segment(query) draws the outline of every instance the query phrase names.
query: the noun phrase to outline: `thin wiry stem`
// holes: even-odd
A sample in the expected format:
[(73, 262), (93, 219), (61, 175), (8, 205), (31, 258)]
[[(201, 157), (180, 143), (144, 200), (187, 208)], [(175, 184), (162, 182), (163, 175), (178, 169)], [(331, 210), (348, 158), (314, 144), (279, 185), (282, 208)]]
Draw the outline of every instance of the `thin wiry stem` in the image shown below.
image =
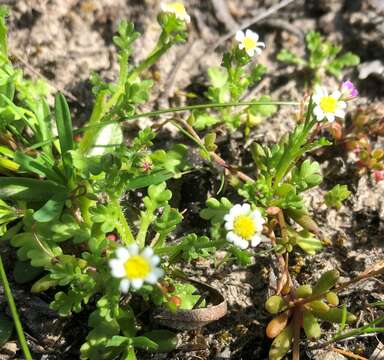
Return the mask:
[(9, 306), (13, 319), (17, 334), (19, 339), (20, 345), (24, 354), (26, 360), (32, 360), (32, 357), (28, 347), (21, 323), (14, 300), (9, 284), (3, 264), (1, 256), (0, 257), (0, 276), (2, 284), (3, 284), (4, 290)]

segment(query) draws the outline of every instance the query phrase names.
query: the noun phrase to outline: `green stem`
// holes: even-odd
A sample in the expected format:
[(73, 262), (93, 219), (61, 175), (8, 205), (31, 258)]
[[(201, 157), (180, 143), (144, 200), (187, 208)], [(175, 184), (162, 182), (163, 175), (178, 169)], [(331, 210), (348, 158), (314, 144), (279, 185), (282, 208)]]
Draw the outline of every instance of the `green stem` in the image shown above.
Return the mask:
[(169, 50), (169, 48), (174, 44), (170, 42), (170, 43), (167, 44), (162, 46), (157, 45), (156, 47), (147, 58), (140, 63), (128, 76), (128, 81), (130, 81), (134, 80), (139, 76), (141, 72), (150, 67), (157, 62), (157, 61), (163, 54)]
[[(106, 123), (101, 121), (106, 114), (114, 107), (118, 100), (125, 90), (125, 85), (128, 72), (128, 59), (129, 55), (128, 52), (123, 52), (120, 59), (119, 63), (120, 69), (119, 78), (116, 89), (114, 93), (108, 101), (106, 101), (106, 92), (104, 91), (100, 92), (97, 97), (89, 122), (89, 130), (85, 133), (83, 138), (80, 143), (79, 147), (81, 152), (85, 153), (89, 151), (93, 143), (94, 139), (98, 132), (99, 127), (104, 127)], [(93, 127), (93, 125), (100, 125), (97, 127)]]
[[(115, 120), (106, 121), (98, 124), (89, 125), (75, 130), (72, 132), (76, 135), (82, 133), (91, 129), (96, 129), (104, 127), (106, 125), (111, 124), (118, 123), (129, 120), (134, 120), (145, 117), (156, 117), (160, 115), (171, 113), (184, 112), (194, 110), (203, 109), (233, 107), (241, 106), (262, 105), (280, 105), (297, 106), (301, 103), (290, 101), (256, 101), (252, 102), (234, 102), (224, 103), (202, 104), (171, 108), (165, 109), (149, 112), (137, 114), (125, 117)], [(50, 139), (30, 146), (27, 150), (30, 150), (38, 148), (50, 143), (58, 139), (58, 136)]]
[(114, 206), (118, 214), (117, 217), (116, 224), (116, 228), (119, 234), (125, 245), (129, 245), (134, 243), (135, 239), (133, 235), (130, 227), (126, 219), (125, 215), (118, 199), (114, 199), (116, 200), (113, 200)]
[(324, 347), (336, 342), (347, 339), (349, 338), (371, 333), (382, 333), (384, 332), (384, 328), (382, 327), (375, 327), (374, 325), (382, 323), (384, 320), (384, 316), (381, 316), (372, 322), (366, 325), (361, 327), (333, 337), (332, 339), (321, 345)]
[(19, 339), (20, 345), (24, 354), (26, 360), (33, 360), (27, 344), (24, 334), (22, 326), (12, 294), (3, 264), (1, 256), (0, 257), (0, 274), (1, 280), (3, 284), (4, 290), (11, 312), (16, 330)]
[(139, 231), (136, 238), (136, 241), (141, 249), (145, 247), (146, 238), (148, 229), (153, 220), (153, 211), (150, 210), (152, 209), (148, 209), (144, 212), (142, 212)]
[[(205, 104), (201, 104), (179, 107), (165, 109), (149, 112), (137, 114), (125, 117), (115, 120), (106, 121), (100, 124), (91, 125), (87, 126), (74, 130), (74, 134), (81, 133), (91, 128), (100, 128), (105, 126), (105, 125), (123, 122), (123, 121), (134, 120), (145, 117), (154, 117), (165, 114), (171, 113), (184, 112), (194, 110), (214, 108), (224, 108), (234, 106), (266, 105), (287, 105), (296, 106), (300, 104), (297, 102), (271, 101), (255, 101), (253, 102), (235, 102), (223, 103)], [(31, 149), (35, 147), (30, 147)]]
[[(166, 256), (173, 257), (183, 250), (184, 246), (180, 246), (181, 244), (177, 245), (169, 246), (163, 248), (155, 249), (155, 253), (160, 256)], [(227, 241), (223, 240), (219, 240), (215, 241), (209, 241), (195, 246), (196, 249), (201, 249), (213, 247), (217, 248), (221, 248), (224, 245), (229, 244)]]

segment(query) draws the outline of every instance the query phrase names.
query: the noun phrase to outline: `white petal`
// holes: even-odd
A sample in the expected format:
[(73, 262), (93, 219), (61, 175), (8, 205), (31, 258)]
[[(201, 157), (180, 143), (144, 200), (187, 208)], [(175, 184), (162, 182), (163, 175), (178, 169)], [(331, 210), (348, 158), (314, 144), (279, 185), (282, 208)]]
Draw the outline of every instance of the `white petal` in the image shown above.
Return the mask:
[(233, 243), (235, 239), (237, 236), (234, 232), (230, 231), (231, 232), (228, 232), (226, 236), (226, 240)]
[(130, 257), (130, 253), (127, 248), (123, 247), (120, 247), (116, 249), (116, 257), (119, 259), (124, 262)]
[(161, 11), (166, 12), (167, 12), (168, 8), (168, 5), (165, 3), (161, 3), (160, 6)]
[(241, 212), (242, 206), (239, 204), (234, 205), (230, 210), (230, 213), (229, 214), (234, 217), (235, 217), (242, 213)]
[(264, 49), (266, 46), (264, 42), (257, 42), (257, 44), (255, 44), (259, 47), (263, 47)]
[(151, 265), (154, 266), (158, 265), (160, 261), (160, 257), (156, 255), (153, 255), (149, 260)]
[(256, 55), (260, 55), (262, 53), (262, 49), (261, 49), (257, 47), (253, 50), (255, 50)]
[(249, 244), (249, 242), (243, 239), (239, 238), (234, 242), (234, 246), (235, 245), (239, 247), (240, 249), (244, 249), (248, 248)]
[(321, 99), (321, 95), (322, 96), (320, 93), (316, 92), (312, 95), (312, 100), (317, 104), (319, 104)]
[(145, 247), (141, 254), (144, 257), (148, 258), (148, 259), (152, 257), (153, 253), (154, 253), (152, 248), (148, 246), (146, 247)]
[(254, 56), (255, 50), (256, 49), (252, 48), (247, 50), (246, 49), (246, 54), (247, 52), (248, 56), (253, 57)]
[(332, 113), (326, 113), (325, 116), (329, 122), (333, 122), (335, 119), (335, 115)]
[(241, 210), (241, 214), (245, 215), (249, 214), (249, 213), (251, 209), (251, 208), (250, 204), (246, 203), (245, 202), (242, 206)]
[(156, 276), (154, 273), (150, 273), (145, 279), (146, 282), (153, 285), (154, 284), (156, 283), (158, 278)]
[(112, 259), (109, 261), (109, 265), (111, 269), (111, 273), (113, 277), (120, 278), (125, 276), (125, 273), (124, 262), (118, 259)]
[(137, 244), (132, 244), (127, 247), (127, 249), (130, 255), (133, 256), (137, 255), (139, 251), (139, 248)]
[(317, 85), (314, 92), (316, 97), (320, 99), (319, 100), (320, 102), (321, 98), (328, 95), (327, 90), (327, 89), (318, 85)]
[(132, 279), (131, 282), (131, 284), (134, 289), (138, 289), (142, 287), (143, 283), (143, 279)]
[(240, 30), (236, 32), (236, 34), (235, 39), (240, 42), (244, 39), (245, 35), (243, 31)]
[(260, 232), (263, 230), (263, 225), (265, 224), (265, 220), (262, 218), (258, 218), (260, 219), (254, 220), (257, 230)]
[(160, 268), (154, 268), (152, 272), (157, 278), (158, 279), (164, 276), (164, 271)]
[(316, 106), (313, 111), (315, 116), (319, 121), (323, 120), (325, 115), (322, 109), (318, 106)]
[(233, 221), (234, 219), (234, 214), (233, 214), (231, 212), (227, 213), (224, 217), (224, 220), (228, 222)]
[(336, 109), (335, 114), (336, 117), (343, 118), (345, 117), (345, 111), (341, 109)]
[(265, 221), (261, 213), (258, 209), (257, 209), (252, 212), (251, 217), (256, 221), (262, 220), (264, 224)]
[(254, 32), (249, 29), (247, 29), (245, 33), (245, 36), (250, 38), (255, 42), (257, 43), (259, 39), (259, 35), (255, 32)]
[(339, 101), (337, 104), (337, 108), (341, 109), (345, 109), (347, 106), (346, 102), (342, 101)]
[(331, 95), (331, 97), (332, 97), (337, 100), (339, 100), (342, 94), (341, 93), (339, 90), (335, 90)]
[(185, 14), (184, 19), (186, 23), (190, 23), (191, 21), (191, 17), (187, 14)]
[(226, 227), (224, 228), (228, 231), (233, 230), (233, 219), (230, 220), (232, 221), (227, 221), (224, 226)]
[(128, 279), (125, 279), (121, 280), (119, 287), (120, 291), (124, 293), (127, 293), (129, 290), (130, 285), (130, 281)]
[(259, 245), (261, 241), (261, 237), (260, 234), (257, 234), (253, 236), (251, 240), (251, 246), (254, 247), (255, 247)]

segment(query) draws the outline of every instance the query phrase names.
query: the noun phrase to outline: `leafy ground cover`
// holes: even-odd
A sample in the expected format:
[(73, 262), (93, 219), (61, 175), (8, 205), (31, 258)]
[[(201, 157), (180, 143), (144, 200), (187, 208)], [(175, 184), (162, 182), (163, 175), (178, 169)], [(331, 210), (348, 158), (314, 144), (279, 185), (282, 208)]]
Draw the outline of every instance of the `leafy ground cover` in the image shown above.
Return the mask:
[(253, 1), (222, 1), (178, 3), (69, 1), (28, 4), (21, 1), (1, 10), (0, 35), (0, 126), (0, 202), (2, 277), (0, 336), (4, 358), (91, 359), (184, 359), (379, 358), (383, 327), (383, 297), (382, 198), (384, 177), (382, 139), (384, 114), (380, 100), (383, 95), (381, 21), (382, 6), (376, 1), (359, 2), (263, 1), (256, 5)]

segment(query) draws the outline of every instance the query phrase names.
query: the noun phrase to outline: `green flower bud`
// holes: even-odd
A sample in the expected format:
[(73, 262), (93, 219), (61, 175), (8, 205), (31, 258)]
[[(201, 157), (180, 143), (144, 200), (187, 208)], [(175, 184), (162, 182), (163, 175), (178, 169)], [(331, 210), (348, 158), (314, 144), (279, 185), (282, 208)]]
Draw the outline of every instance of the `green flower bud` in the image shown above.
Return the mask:
[(317, 282), (313, 289), (313, 294), (316, 294), (315, 295), (324, 293), (333, 287), (337, 282), (340, 276), (339, 272), (336, 270), (331, 270), (324, 273)]
[(209, 133), (204, 137), (204, 141), (205, 147), (206, 147), (208, 151), (214, 151), (217, 149), (217, 145), (215, 144), (216, 138), (216, 134), (214, 133)]
[(321, 313), (325, 313), (329, 311), (330, 309), (330, 308), (326, 303), (321, 300), (317, 300), (313, 301), (308, 304), (311, 310), (314, 311)]
[[(325, 312), (313, 311), (313, 314), (320, 319), (330, 322), (335, 323), (341, 323), (342, 321), (343, 314), (343, 310), (339, 308), (332, 308)], [(356, 317), (353, 313), (347, 312), (347, 316), (346, 321), (348, 323), (352, 323), (356, 321)]]
[(219, 201), (216, 199), (212, 197), (212, 198), (207, 199), (206, 202), (206, 206), (210, 208), (216, 208), (216, 209), (220, 208), (221, 205)]
[(296, 297), (299, 298), (305, 298), (312, 295), (312, 288), (310, 285), (306, 284), (299, 286), (296, 290)]
[(266, 330), (266, 336), (272, 339), (278, 336), (286, 327), (289, 319), (289, 315), (287, 311), (278, 315), (271, 320), (268, 324)]
[(284, 300), (281, 296), (275, 295), (273, 295), (267, 300), (265, 304), (265, 308), (268, 312), (272, 314), (276, 314), (280, 312), (285, 306), (286, 304)]
[(339, 299), (338, 295), (334, 292), (330, 292), (326, 294), (326, 297), (327, 301), (330, 305), (337, 306), (339, 305)]
[(269, 360), (281, 360), (287, 353), (290, 349), (292, 345), (292, 342), (293, 330), (291, 325), (290, 325), (284, 329), (274, 340), (271, 346), (271, 348), (269, 352)]
[(319, 324), (316, 318), (312, 313), (308, 311), (304, 311), (303, 316), (303, 327), (306, 335), (308, 339), (313, 340), (319, 338), (321, 335), (321, 329)]

